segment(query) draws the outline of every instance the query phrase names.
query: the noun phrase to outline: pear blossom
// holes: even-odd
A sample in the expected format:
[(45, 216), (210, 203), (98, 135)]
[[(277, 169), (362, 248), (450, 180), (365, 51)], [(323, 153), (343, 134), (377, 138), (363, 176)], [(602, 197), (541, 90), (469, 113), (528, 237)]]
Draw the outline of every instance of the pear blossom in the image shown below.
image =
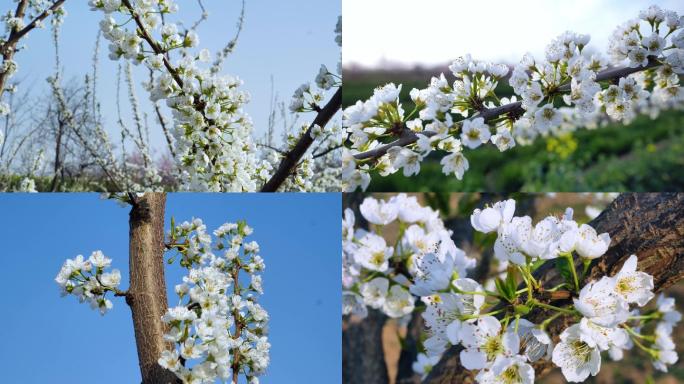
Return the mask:
[(413, 269), (414, 282), (410, 287), (410, 292), (417, 296), (428, 296), (449, 286), (451, 282), (453, 267), (453, 258), (449, 255), (442, 261), (433, 253), (417, 255), (413, 258), (412, 270)]
[(614, 279), (604, 276), (600, 280), (592, 282), (584, 286), (580, 291), (579, 298), (573, 299), (575, 308), (594, 323), (604, 327), (614, 327), (618, 324), (624, 322), (627, 318), (629, 314), (629, 309), (628, 305), (621, 297), (616, 294), (616, 283)]
[[(662, 17), (645, 17), (628, 21), (616, 28), (611, 36), (607, 52), (616, 67), (636, 68), (635, 73), (623, 76), (607, 71), (608, 63), (602, 53), (587, 54), (590, 35), (567, 31), (554, 38), (547, 46), (542, 60), (526, 53), (514, 68), (508, 81), (515, 94), (514, 98), (506, 99), (496, 94), (497, 82), (510, 71), (506, 65), (478, 60), (467, 54), (457, 58), (448, 66), (455, 79), (452, 84), (443, 73), (433, 76), (425, 88), (411, 90), (409, 96), (417, 109), (405, 118), (404, 106), (397, 98), (402, 85), (391, 83), (376, 89), (368, 100), (360, 101), (345, 109), (343, 125), (349, 135), (349, 147), (353, 155), (365, 160), (354, 164), (359, 173), (346, 171), (347, 186), (365, 186), (367, 171), (374, 170), (383, 178), (404, 167), (404, 176), (419, 174), (421, 161), (430, 154), (440, 153), (443, 174), (454, 174), (460, 181), (468, 167), (465, 150), (476, 150), (490, 142), (503, 152), (517, 145), (529, 145), (539, 137), (564, 135), (581, 127), (592, 128), (601, 124), (605, 117), (627, 123), (643, 112), (656, 116), (658, 111), (680, 106), (684, 96), (678, 77), (664, 74), (684, 74), (684, 32), (680, 16), (674, 11), (658, 10)], [(604, 90), (595, 79), (608, 75), (612, 83)], [(452, 147), (450, 143), (456, 138), (464, 148)], [(371, 152), (393, 142), (391, 149)], [(493, 124), (496, 132), (493, 136), (485, 120)], [(566, 106), (560, 107), (555, 100), (562, 100)], [(409, 136), (409, 132), (415, 135), (415, 140)]]
[(431, 357), (423, 353), (419, 353), (417, 356), (417, 360), (412, 364), (412, 368), (414, 372), (418, 374), (424, 379), (429, 373), (434, 365), (436, 365), (439, 361), (441, 356), (433, 356)]
[(474, 118), (476, 119), (464, 121), (462, 128), (461, 140), (464, 145), (472, 149), (476, 148), (490, 140), (491, 133), (487, 124), (485, 124), (483, 118)]
[(377, 200), (371, 197), (365, 199), (359, 208), (363, 217), (371, 223), (381, 225), (386, 225), (395, 220), (398, 213), (397, 205)]
[(636, 303), (640, 306), (646, 305), (655, 295), (653, 292), (654, 287), (653, 280), (653, 276), (643, 272), (636, 271), (637, 263), (637, 259), (636, 255), (631, 255), (625, 262), (620, 270), (613, 278), (615, 281), (615, 292), (624, 300), (628, 303)]
[(465, 348), (460, 354), (460, 360), (462, 365), (467, 369), (481, 369), (487, 366), (488, 362), (497, 365), (497, 360), (517, 355), (519, 349), (520, 339), (516, 333), (508, 331), (501, 333), (501, 325), (497, 319), (491, 316), (483, 316), (478, 319), (477, 323), (472, 324), (468, 323), (464, 323), (459, 332), (460, 338)]
[(484, 233), (488, 233), (497, 230), (502, 226), (511, 222), (515, 209), (515, 201), (511, 199), (504, 201), (495, 203), (493, 207), (488, 207), (483, 210), (475, 209), (470, 219), (474, 229)]
[(581, 382), (587, 379), (590, 375), (594, 376), (599, 372), (601, 364), (601, 359), (600, 352), (595, 343), (587, 343), (587, 341), (582, 339), (582, 332), (579, 324), (574, 324), (562, 332), (560, 336), (561, 342), (556, 345), (553, 351), (552, 358), (553, 363), (560, 367), (565, 378), (570, 382)]
[(492, 367), (493, 368), (481, 370), (476, 377), (477, 382), (481, 384), (509, 383), (530, 384), (534, 383), (534, 379), (535, 375), (533, 367), (526, 362), (524, 357), (517, 355), (516, 356), (500, 358)]
[(386, 278), (378, 277), (362, 285), (360, 291), (363, 298), (364, 304), (372, 308), (379, 309), (383, 307), (387, 297), (389, 286), (389, 282)]
[(388, 296), (386, 298), (383, 308), (384, 311), (388, 316), (396, 318), (404, 316), (412, 312), (415, 305), (414, 300), (409, 291), (399, 285), (393, 285), (390, 289)]
[(586, 224), (582, 224), (579, 228), (579, 237), (575, 249), (576, 251), (581, 257), (589, 259), (594, 259), (603, 255), (607, 250), (610, 244), (610, 237), (608, 233), (597, 234), (596, 230), (592, 227)]
[[(550, 358), (554, 346), (549, 335), (543, 330), (533, 323), (526, 319), (519, 319), (517, 326), (518, 330), (517, 333), (521, 341), (521, 354), (525, 356), (529, 362), (534, 362), (543, 358)], [(516, 323), (512, 322), (508, 328), (508, 332), (515, 331)]]

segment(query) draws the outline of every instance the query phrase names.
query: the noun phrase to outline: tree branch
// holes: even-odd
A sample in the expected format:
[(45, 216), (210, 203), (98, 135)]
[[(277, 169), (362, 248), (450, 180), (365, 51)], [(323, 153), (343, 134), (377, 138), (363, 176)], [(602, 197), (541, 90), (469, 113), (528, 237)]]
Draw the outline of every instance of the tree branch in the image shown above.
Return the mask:
[(262, 188), (260, 192), (276, 192), (283, 183), (296, 167), (297, 164), (312, 144), (314, 140), (311, 136), (312, 127), (316, 125), (324, 127), (341, 107), (342, 91), (341, 86), (335, 93), (327, 104), (323, 107), (305, 133), (301, 136), (296, 144), (284, 157), (275, 173)]
[[(429, 137), (434, 136), (436, 133), (432, 131), (413, 132), (404, 126), (399, 135), (398, 139), (392, 142), (377, 147), (371, 150), (353, 155), (356, 160), (374, 159), (383, 156), (390, 148), (398, 146), (407, 146), (418, 141), (419, 135), (423, 135)], [(624, 67), (607, 69), (598, 73), (595, 80), (597, 82), (618, 79), (640, 71), (646, 70), (662, 64), (656, 60), (652, 59), (646, 66), (634, 67)], [(490, 109), (485, 109), (481, 112), (472, 116), (470, 119), (480, 117), (484, 118), (485, 122), (506, 114), (515, 115), (522, 115), (525, 111), (522, 107), (522, 102), (518, 101), (512, 103), (506, 104)], [(571, 91), (571, 85), (567, 83), (558, 88), (555, 93), (566, 92)]]
[[(12, 60), (16, 50), (16, 46), (19, 40), (36, 27), (38, 23), (46, 18), (51, 14), (62, 6), (65, 0), (58, 0), (49, 8), (43, 12), (22, 29), (20, 30), (13, 29), (5, 43), (0, 45), (0, 54), (2, 54), (4, 61)], [(23, 19), (26, 8), (29, 2), (28, 0), (21, 0), (18, 5), (15, 13), (15, 17)], [(0, 98), (2, 97), (7, 79), (7, 72), (0, 72)]]
[[(583, 283), (608, 275), (614, 275), (630, 255), (636, 254), (638, 258), (638, 269), (654, 276), (655, 291), (659, 292), (684, 278), (684, 193), (633, 193), (620, 195), (605, 211), (590, 223), (599, 233), (608, 232), (611, 237), (611, 246), (605, 255), (597, 259), (591, 264), (589, 272)], [(462, 348), (457, 346), (449, 348), (424, 382), (432, 384), (461, 383), (473, 383), (473, 372), (465, 369), (460, 365), (459, 355)], [(563, 281), (552, 259), (533, 273), (544, 287), (551, 287)], [(550, 324), (547, 330), (553, 338), (557, 338), (560, 333), (570, 325), (571, 318), (561, 316)], [(551, 362), (543, 361), (533, 364), (538, 378), (555, 367)], [(548, 311), (536, 309), (526, 319), (536, 323), (548, 317)], [(559, 299), (551, 298), (553, 305), (563, 307), (571, 304), (569, 298), (565, 297)], [(581, 268), (582, 262), (576, 264)]]

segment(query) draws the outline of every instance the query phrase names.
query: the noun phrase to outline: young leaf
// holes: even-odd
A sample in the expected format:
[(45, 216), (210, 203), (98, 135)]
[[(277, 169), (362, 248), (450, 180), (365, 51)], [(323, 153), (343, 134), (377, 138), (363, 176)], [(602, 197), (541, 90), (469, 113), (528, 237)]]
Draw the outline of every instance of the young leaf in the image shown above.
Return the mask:
[(564, 257), (560, 257), (555, 260), (555, 266), (556, 268), (564, 279), (569, 285), (574, 286), (574, 282), (570, 264), (568, 260)]

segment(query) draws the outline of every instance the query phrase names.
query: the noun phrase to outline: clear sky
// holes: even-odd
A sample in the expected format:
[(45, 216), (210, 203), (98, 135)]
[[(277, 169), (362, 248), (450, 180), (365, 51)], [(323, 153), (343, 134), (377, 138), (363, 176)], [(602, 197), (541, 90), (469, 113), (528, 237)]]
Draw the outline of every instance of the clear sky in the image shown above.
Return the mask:
[[(304, 81), (313, 81), (322, 63), (332, 70), (336, 70), (341, 51), (334, 41), (334, 31), (341, 8), (340, 1), (298, 0), (247, 0), (244, 27), (236, 49), (224, 64), (224, 73), (238, 76), (245, 81), (244, 88), (251, 93), (252, 101), (247, 108), (255, 123), (255, 131), (261, 136), (266, 130), (272, 92), (271, 78), (273, 78), (273, 90), (287, 103), (295, 89)], [(91, 12), (85, 0), (68, 0), (65, 4), (68, 15), (62, 28), (60, 46), (65, 79), (81, 78), (92, 71), (92, 59), (101, 12)], [(45, 79), (54, 73), (54, 52), (51, 30), (47, 29), (32, 32), (27, 40), (21, 40), (29, 46), (15, 57), (21, 68), (15, 79), (24, 79), (23, 88), (32, 86), (35, 95), (46, 94), (50, 89)], [(198, 30), (201, 48), (208, 48), (213, 54), (221, 49), (235, 34), (241, 0), (203, 0), (210, 17)], [(111, 132), (118, 132), (115, 100), (117, 63), (108, 59), (107, 42), (103, 40), (100, 55), (99, 95), (107, 125)], [(137, 89), (138, 98), (148, 113), (153, 141), (158, 149), (166, 144), (161, 131), (155, 123), (153, 111), (149, 106), (147, 92), (139, 85)], [(179, 18), (191, 25), (201, 13), (195, 1), (177, 1), (180, 6)], [(126, 87), (122, 85), (122, 100), (125, 117), (130, 116)], [(147, 79), (147, 70), (136, 71), (138, 83)], [(302, 116), (311, 120), (314, 116)]]
[[(101, 249), (122, 272), (121, 289), (128, 287), (128, 208), (121, 207), (114, 202), (101, 200), (97, 194), (0, 194), (3, 275), (3, 296), (0, 359), (6, 367), (1, 382), (8, 383), (136, 384), (140, 382), (130, 310), (122, 299), (116, 297), (113, 310), (104, 316), (77, 301), (75, 297), (60, 298), (58, 286), (53, 280), (65, 259)], [(335, 383), (341, 381), (341, 297), (339, 285), (340, 256), (340, 196), (336, 194), (170, 194), (167, 201), (167, 229), (171, 215), (178, 221), (200, 216), (212, 231), (224, 222), (245, 219), (255, 230), (251, 237), (259, 243), (267, 266), (263, 276), (265, 294), (260, 302), (270, 312), (271, 365), (262, 383)], [(169, 290), (182, 278), (181, 269), (168, 267), (166, 277)]]
[(591, 34), (590, 46), (605, 52), (610, 34), (618, 24), (638, 16), (638, 12), (652, 4), (682, 13), (684, 9), (684, 3), (678, 0), (655, 0), (647, 1), (625, 0), (587, 0), (565, 1), (530, 0), (517, 1), (503, 0), (458, 1), (450, 0), (422, 0), (418, 2), (411, 0), (344, 0), (343, 5), (343, 65), (354, 63), (369, 66), (378, 66), (385, 62), (397, 64), (443, 64), (469, 52), (476, 59), (516, 63), (528, 51), (539, 57), (543, 54), (545, 46), (556, 36), (567, 30)]

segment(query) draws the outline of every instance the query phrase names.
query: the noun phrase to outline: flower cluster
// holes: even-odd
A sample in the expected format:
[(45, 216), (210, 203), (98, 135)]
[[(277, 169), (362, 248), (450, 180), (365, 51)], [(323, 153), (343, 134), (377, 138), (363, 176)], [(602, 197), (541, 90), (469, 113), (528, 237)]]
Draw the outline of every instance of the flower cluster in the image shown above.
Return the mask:
[(81, 254), (72, 259), (67, 259), (58, 274), (55, 280), (61, 289), (62, 297), (71, 294), (77, 297), (81, 303), (88, 302), (93, 309), (98, 309), (102, 315), (112, 308), (113, 304), (106, 296), (109, 291), (115, 294), (121, 293), (118, 289), (121, 280), (121, 275), (118, 269), (114, 269), (110, 272), (105, 272), (111, 265), (112, 260), (106, 256), (99, 250), (92, 253), (90, 257), (86, 260)]
[[(184, 187), (191, 190), (232, 191), (254, 191), (265, 179), (266, 174), (270, 169), (267, 163), (258, 160), (251, 136), (252, 124), (250, 117), (242, 110), (250, 95), (240, 89), (242, 81), (236, 77), (217, 74), (202, 65), (211, 60), (210, 53), (206, 49), (198, 52), (192, 51), (199, 46), (199, 37), (193, 29), (181, 30), (177, 24), (162, 22), (161, 16), (178, 11), (178, 5), (172, 0), (148, 2), (121, 0), (89, 0), (92, 10), (104, 12), (104, 19), (99, 23), (103, 34), (110, 42), (110, 58), (116, 60), (123, 58), (136, 64), (143, 63), (154, 72), (153, 80), (146, 84), (152, 101), (165, 100), (174, 117), (177, 160), (182, 172), (181, 177)], [(135, 21), (135, 28), (128, 29), (126, 21)], [(178, 60), (171, 60), (171, 53), (179, 52)]]
[[(505, 200), (472, 212), (470, 219), (473, 229), (490, 239), (500, 273), (483, 285), (465, 275), (472, 262), (451, 242), (441, 221), (424, 222), (437, 219), (437, 212), (419, 206), (415, 199), (399, 194), (386, 202), (367, 198), (360, 207), (363, 217), (377, 229), (372, 232), (354, 228), (355, 217), (350, 210), (346, 210), (343, 222), (343, 313), (364, 316), (368, 307), (380, 309), (390, 317), (404, 317), (416, 310), (421, 311), (426, 330), (418, 358), (413, 367), (418, 374), (426, 375), (449, 346), (461, 345), (460, 362), (465, 369), (477, 371), (475, 378), (478, 383), (534, 383), (535, 372), (532, 364), (545, 359), (560, 367), (567, 381), (580, 382), (599, 372), (602, 352), (607, 351), (612, 359), (620, 360), (624, 352), (636, 346), (648, 354), (657, 369), (664, 370), (678, 359), (671, 336), (674, 325), (682, 318), (674, 308), (674, 300), (660, 295), (654, 310), (646, 310), (645, 306), (655, 297), (653, 276), (637, 270), (638, 257), (634, 254), (627, 258), (618, 273), (581, 285), (592, 261), (604, 255), (610, 246), (610, 235), (598, 232), (589, 225), (575, 222), (571, 208), (561, 217), (549, 216), (534, 224), (529, 216), (515, 217), (515, 200)], [(559, 278), (555, 282), (547, 281), (542, 285), (533, 272), (547, 262), (557, 269)], [(569, 326), (563, 330), (557, 344), (546, 329), (561, 315)], [(393, 246), (388, 246), (382, 228), (397, 220), (399, 236)], [(537, 324), (530, 320), (545, 319)]]
[[(245, 238), (254, 232), (245, 222), (225, 223), (213, 232), (214, 238), (206, 231), (206, 227), (199, 218), (176, 226), (172, 225), (167, 246), (177, 251), (181, 265), (188, 270), (183, 282), (175, 287), (180, 303), (169, 309), (162, 319), (170, 328), (164, 338), (175, 344), (176, 348), (164, 351), (158, 364), (172, 371), (185, 383), (213, 383), (218, 379), (230, 381), (236, 373), (245, 375), (251, 384), (258, 383), (258, 376), (264, 372), (269, 363), (268, 314), (257, 302), (257, 296), (263, 293), (262, 280), (258, 273), (264, 270), (265, 264), (259, 253), (259, 245), (254, 241), (247, 242)], [(239, 280), (249, 278), (248, 284)]]
[[(475, 60), (468, 55), (459, 58), (449, 66), (452, 81), (443, 74), (432, 78), (427, 88), (411, 90), (409, 94), (413, 107), (407, 111), (399, 98), (402, 86), (391, 83), (376, 89), (369, 100), (359, 101), (344, 110), (343, 122), (350, 144), (343, 155), (343, 177), (345, 190), (365, 189), (369, 183), (371, 170), (384, 177), (401, 170), (406, 177), (419, 173), (421, 162), (434, 151), (445, 153), (440, 161), (443, 173), (461, 179), (470, 166), (464, 154), (465, 148), (472, 150), (491, 142), (501, 153), (519, 144), (529, 144), (538, 137), (564, 133), (582, 126), (593, 126), (605, 119), (629, 122), (640, 112), (656, 113), (659, 109), (681, 107), (684, 102), (684, 93), (678, 79), (684, 71), (684, 29), (679, 16), (674, 12), (652, 7), (640, 14), (640, 19), (631, 21), (616, 30), (611, 41), (610, 53), (617, 66), (628, 60), (628, 67), (609, 71), (607, 61), (599, 55), (586, 53), (584, 49), (590, 40), (588, 35), (566, 32), (554, 39), (546, 48), (544, 60), (538, 60), (527, 53), (507, 79), (515, 94), (510, 98), (499, 98), (496, 93), (497, 84), (510, 72), (508, 66)], [(650, 32), (639, 30), (642, 23), (650, 24)]]
[[(388, 316), (398, 318), (411, 313), (415, 307), (415, 296), (426, 296), (446, 288), (453, 278), (466, 275), (466, 270), (474, 265), (474, 259), (467, 257), (463, 251), (457, 248), (437, 211), (421, 206), (415, 197), (400, 194), (386, 201), (366, 198), (360, 208), (363, 218), (373, 225), (373, 230), (354, 229), (355, 215), (349, 208), (345, 210), (343, 225), (343, 254), (342, 273), (344, 314), (366, 315), (368, 307), (380, 310)], [(399, 233), (393, 246), (382, 236), (383, 230), (388, 225), (398, 226)]]

